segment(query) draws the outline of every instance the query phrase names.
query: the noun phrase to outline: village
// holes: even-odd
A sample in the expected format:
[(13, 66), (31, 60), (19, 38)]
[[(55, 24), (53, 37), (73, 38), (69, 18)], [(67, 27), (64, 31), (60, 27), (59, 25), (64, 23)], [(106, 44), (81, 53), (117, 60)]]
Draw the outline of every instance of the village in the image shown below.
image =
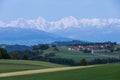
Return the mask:
[(94, 51), (101, 50), (108, 50), (111, 46), (108, 44), (98, 44), (94, 45), (86, 45), (88, 46), (81, 45), (73, 46), (68, 48), (69, 51), (84, 51), (94, 53)]

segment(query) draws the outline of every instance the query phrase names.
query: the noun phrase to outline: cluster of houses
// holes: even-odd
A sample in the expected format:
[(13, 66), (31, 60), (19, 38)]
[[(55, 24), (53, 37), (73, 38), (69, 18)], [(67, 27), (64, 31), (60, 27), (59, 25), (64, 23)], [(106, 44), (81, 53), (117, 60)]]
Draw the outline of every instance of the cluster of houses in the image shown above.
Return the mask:
[(67, 49), (69, 50), (80, 51), (87, 50), (91, 51), (95, 50), (99, 50), (108, 49), (108, 45), (90, 45), (86, 46), (79, 45), (77, 46), (72, 47)]

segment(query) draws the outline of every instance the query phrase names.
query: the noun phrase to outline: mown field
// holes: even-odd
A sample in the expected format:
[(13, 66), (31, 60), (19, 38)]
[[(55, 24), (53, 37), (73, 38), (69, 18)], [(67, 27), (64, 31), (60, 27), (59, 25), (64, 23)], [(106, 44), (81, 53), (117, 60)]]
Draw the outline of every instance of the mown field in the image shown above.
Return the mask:
[(0, 73), (8, 72), (21, 71), (28, 70), (41, 69), (51, 68), (60, 67), (65, 67), (65, 66), (57, 64), (49, 63), (49, 62), (35, 61), (31, 61), (27, 60), (29, 61), (25, 60), (5, 60), (1, 59), (0, 62)]
[(80, 60), (84, 58), (88, 61), (92, 61), (92, 60), (100, 58), (99, 59), (113, 58), (120, 59), (120, 53), (110, 53), (110, 51), (102, 50), (95, 51), (95, 53), (93, 54), (89, 53), (85, 53), (82, 51), (69, 51), (68, 48), (70, 47), (66, 46), (61, 46), (57, 47), (59, 51), (54, 51), (53, 48), (50, 48), (44, 51), (44, 53), (48, 54), (46, 53), (53, 53), (51, 52), (56, 53), (55, 58), (62, 58), (73, 59), (76, 63), (80, 62)]
[(0, 78), (0, 80), (120, 80), (120, 75), (119, 77), (120, 73), (120, 64), (106, 64), (108, 65), (104, 65), (88, 68), (78, 69), (65, 71), (51, 72), (47, 73), (33, 74), (29, 75), (19, 76), (8, 77)]

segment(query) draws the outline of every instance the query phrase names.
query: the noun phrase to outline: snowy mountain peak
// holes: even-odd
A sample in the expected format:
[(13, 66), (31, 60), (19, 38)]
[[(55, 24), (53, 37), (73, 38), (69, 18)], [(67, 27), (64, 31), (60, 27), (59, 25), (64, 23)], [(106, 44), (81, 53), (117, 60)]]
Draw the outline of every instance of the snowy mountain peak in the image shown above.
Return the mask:
[(119, 27), (120, 25), (120, 19), (115, 18), (105, 19), (101, 19), (97, 18), (89, 19), (86, 18), (82, 19), (78, 19), (72, 16), (68, 16), (70, 17), (66, 17), (56, 21), (46, 21), (44, 18), (40, 17), (36, 18), (38, 19), (32, 19), (28, 20), (23, 18), (19, 18), (19, 19), (13, 21), (7, 22), (0, 21), (0, 27), (4, 27), (4, 28), (8, 27), (19, 28), (31, 28), (39, 30), (41, 30), (49, 32), (53, 32), (58, 30), (62, 30), (72, 28), (80, 28), (78, 29), (85, 28), (97, 28), (101, 29), (111, 27), (109, 26), (114, 27), (112, 26), (117, 27)]
[[(37, 36), (36, 34), (40, 31), (41, 35), (46, 36), (44, 33), (43, 35), (41, 31), (48, 32), (48, 34), (50, 33), (62, 36), (69, 38), (77, 39), (81, 40), (90, 41), (103, 41), (101, 40), (108, 41), (113, 41), (120, 42), (120, 38), (118, 37), (120, 34), (120, 19), (115, 18), (103, 19), (96, 18), (90, 19), (85, 18), (81, 19), (78, 19), (72, 16), (69, 16), (56, 21), (48, 21), (41, 17), (39, 17), (36, 19), (32, 19), (26, 20), (28, 19), (20, 18), (18, 19), (13, 21), (7, 22), (0, 21), (0, 32), (2, 32), (4, 30), (9, 29), (8, 32), (14, 30), (16, 32), (18, 32), (25, 31), (21, 33), (25, 33), (27, 34), (31, 33), (34, 33), (34, 30), (37, 30), (37, 33), (34, 35), (32, 36)], [(5, 34), (0, 33), (4, 36)]]

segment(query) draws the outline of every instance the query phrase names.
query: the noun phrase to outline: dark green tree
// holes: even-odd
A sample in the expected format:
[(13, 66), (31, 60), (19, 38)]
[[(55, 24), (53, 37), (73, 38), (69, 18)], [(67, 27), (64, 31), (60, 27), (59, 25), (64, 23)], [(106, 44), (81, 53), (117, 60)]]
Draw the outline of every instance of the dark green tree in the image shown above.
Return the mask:
[(18, 51), (14, 51), (12, 52), (11, 53), (11, 58), (14, 59), (19, 59), (20, 57), (20, 53), (22, 52)]
[(10, 55), (8, 54), (6, 49), (2, 48), (0, 48), (0, 58), (3, 59), (10, 59)]
[(88, 64), (86, 60), (84, 59), (83, 58), (80, 62), (80, 65), (83, 66), (87, 66)]
[(24, 60), (28, 60), (28, 55), (24, 54), (22, 59)]

